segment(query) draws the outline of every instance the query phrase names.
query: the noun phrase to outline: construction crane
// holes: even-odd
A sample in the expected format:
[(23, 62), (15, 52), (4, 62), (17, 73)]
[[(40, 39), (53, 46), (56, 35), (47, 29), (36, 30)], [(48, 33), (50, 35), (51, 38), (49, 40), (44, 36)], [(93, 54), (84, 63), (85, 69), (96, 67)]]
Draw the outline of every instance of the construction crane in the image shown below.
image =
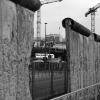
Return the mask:
[[(41, 34), (41, 7), (37, 12), (37, 46), (39, 47), (40, 46)], [(52, 3), (57, 2), (61, 2), (63, 0), (43, 0), (45, 1), (41, 1), (41, 5)]]
[(98, 4), (91, 8), (89, 8), (88, 12), (85, 13), (85, 17), (87, 17), (90, 13), (91, 15), (91, 32), (94, 33), (95, 33), (95, 12), (96, 12), (99, 7), (100, 9), (100, 3), (98, 3)]

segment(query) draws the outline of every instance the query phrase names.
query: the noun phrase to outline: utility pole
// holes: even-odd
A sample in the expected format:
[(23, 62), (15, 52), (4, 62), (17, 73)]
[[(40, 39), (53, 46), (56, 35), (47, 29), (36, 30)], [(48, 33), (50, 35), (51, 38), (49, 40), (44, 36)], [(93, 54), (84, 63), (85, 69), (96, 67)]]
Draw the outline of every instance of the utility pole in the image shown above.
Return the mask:
[(45, 23), (45, 58), (46, 56), (46, 30), (47, 26), (46, 28), (47, 23)]

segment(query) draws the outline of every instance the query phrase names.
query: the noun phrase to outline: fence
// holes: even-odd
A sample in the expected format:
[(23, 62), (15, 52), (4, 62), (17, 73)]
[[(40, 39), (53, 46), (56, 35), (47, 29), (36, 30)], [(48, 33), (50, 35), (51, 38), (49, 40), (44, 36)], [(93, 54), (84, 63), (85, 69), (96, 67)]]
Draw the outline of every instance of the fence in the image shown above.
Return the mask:
[(49, 98), (60, 95), (66, 93), (67, 89), (67, 78), (66, 80), (67, 76), (67, 69), (66, 62), (57, 63), (49, 62), (33, 62), (31, 66), (30, 67), (30, 75), (33, 75), (31, 76), (30, 77), (31, 82), (30, 80), (30, 82), (31, 92), (33, 100), (49, 99)]

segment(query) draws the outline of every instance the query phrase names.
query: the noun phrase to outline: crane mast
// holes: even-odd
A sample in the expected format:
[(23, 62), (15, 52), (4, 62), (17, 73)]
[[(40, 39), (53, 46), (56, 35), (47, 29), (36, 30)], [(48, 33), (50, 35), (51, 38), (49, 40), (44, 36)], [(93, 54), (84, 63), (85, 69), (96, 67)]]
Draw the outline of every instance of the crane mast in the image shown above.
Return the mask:
[[(39, 47), (40, 46), (41, 34), (41, 7), (37, 12), (37, 46)], [(47, 4), (57, 2), (63, 1), (61, 0), (43, 0), (45, 1), (41, 1), (41, 5)]]
[(94, 33), (95, 33), (95, 12), (92, 12), (91, 15), (91, 32)]
[(98, 4), (91, 8), (89, 8), (88, 12), (85, 13), (85, 17), (87, 17), (90, 13), (91, 15), (91, 32), (94, 33), (95, 33), (95, 12), (96, 12), (99, 7), (100, 9), (100, 3), (98, 3)]

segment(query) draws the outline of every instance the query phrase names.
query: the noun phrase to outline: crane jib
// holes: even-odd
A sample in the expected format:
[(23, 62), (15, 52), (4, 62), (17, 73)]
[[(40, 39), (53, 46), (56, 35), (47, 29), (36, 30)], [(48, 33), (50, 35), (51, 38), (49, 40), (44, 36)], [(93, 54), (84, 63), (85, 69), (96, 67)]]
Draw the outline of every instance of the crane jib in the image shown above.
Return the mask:
[(89, 8), (88, 12), (85, 13), (85, 17), (87, 17), (90, 13), (91, 15), (91, 32), (94, 33), (95, 33), (95, 12), (96, 12), (99, 7), (100, 9), (100, 3), (98, 3), (98, 4), (91, 8)]

